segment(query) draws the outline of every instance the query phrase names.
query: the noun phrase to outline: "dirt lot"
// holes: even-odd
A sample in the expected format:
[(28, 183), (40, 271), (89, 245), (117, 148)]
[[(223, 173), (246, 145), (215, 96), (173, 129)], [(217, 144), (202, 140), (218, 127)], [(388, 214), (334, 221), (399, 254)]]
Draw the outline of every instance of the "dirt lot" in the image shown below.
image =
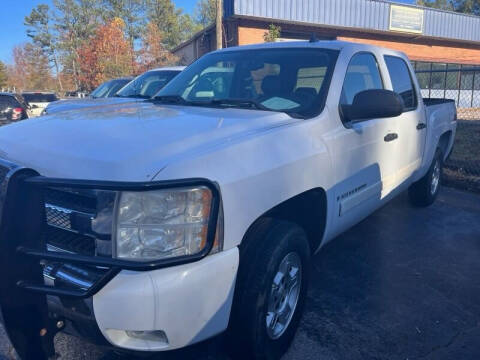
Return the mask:
[(445, 165), (444, 174), (445, 183), (456, 188), (472, 191), (480, 193), (480, 120), (469, 120), (467, 121), (459, 121), (458, 123), (453, 152)]
[[(480, 261), (480, 196), (443, 187), (441, 195), (434, 205), (426, 209), (415, 209), (410, 206), (404, 194), (332, 242), (315, 257), (312, 281), (306, 308), (301, 327), (285, 360), (308, 359), (324, 360), (375, 359), (425, 359), (429, 360), (456, 359), (479, 359), (480, 317)], [(104, 352), (79, 340), (63, 336), (57, 336), (57, 349), (65, 360), (100, 359)], [(225, 356), (217, 344), (219, 340), (180, 353), (156, 357), (156, 359), (209, 359), (226, 360)], [(9, 344), (0, 328), (0, 358), (9, 357)]]

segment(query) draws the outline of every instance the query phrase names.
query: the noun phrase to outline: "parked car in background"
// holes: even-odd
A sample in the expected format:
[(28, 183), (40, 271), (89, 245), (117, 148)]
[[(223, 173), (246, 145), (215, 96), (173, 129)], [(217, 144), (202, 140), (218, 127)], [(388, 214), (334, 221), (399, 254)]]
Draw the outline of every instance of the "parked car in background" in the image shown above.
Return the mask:
[(87, 100), (94, 100), (114, 97), (116, 93), (133, 79), (133, 77), (124, 77), (107, 81), (101, 84), (88, 95), (86, 97), (84, 93), (74, 92), (66, 92), (65, 94), (66, 98), (51, 103), (42, 111), (42, 115), (49, 113), (77, 107), (85, 107), (83, 105), (92, 103)]
[(13, 121), (16, 121), (26, 119), (29, 117), (28, 112), (28, 105), (25, 100), (21, 95), (12, 93), (0, 93), (0, 125), (8, 124)]
[(88, 94), (84, 92), (80, 91), (69, 91), (65, 92), (64, 98), (84, 98), (88, 96)]
[(114, 79), (103, 83), (90, 93), (89, 97), (94, 99), (114, 97), (118, 91), (131, 81), (132, 81), (134, 77), (124, 77), (122, 78)]
[[(175, 67), (169, 67), (159, 68), (145, 72), (129, 82), (114, 95), (107, 98), (100, 99), (93, 97), (85, 99), (65, 100), (52, 103), (46, 108), (43, 114), (52, 114), (61, 111), (66, 111), (96, 106), (103, 106), (122, 103), (132, 101), (142, 101), (149, 98), (154, 95), (166, 85), (171, 80), (182, 71), (186, 67), (180, 66)], [(91, 95), (97, 92), (103, 93), (101, 84)]]
[(32, 117), (38, 116), (42, 114), (43, 110), (46, 108), (49, 103), (54, 102), (58, 100), (58, 98), (56, 94), (52, 92), (23, 92), (22, 95), (25, 100), (29, 106), (29, 109)]
[[(187, 68), (150, 100), (68, 112), (0, 128), (0, 170), (4, 202), (0, 246), (0, 306), (3, 314), (22, 314), (21, 304), (43, 322), (30, 330), (34, 337), (42, 325), (50, 331), (61, 330), (120, 349), (140, 352), (167, 351), (193, 345), (228, 329), (229, 349), (238, 359), (277, 360), (288, 349), (300, 321), (310, 277), (312, 255), (339, 235), (406, 190), (415, 206), (429, 206), (439, 194), (442, 165), (452, 148), (456, 131), (456, 109), (453, 100), (423, 99), (412, 66), (404, 53), (369, 45), (335, 41), (272, 43), (224, 49), (205, 55)], [(6, 332), (15, 334), (24, 324), (11, 315)], [(35, 346), (35, 341), (12, 337), (15, 347)], [(150, 96), (148, 91), (128, 93), (123, 89), (123, 95)]]

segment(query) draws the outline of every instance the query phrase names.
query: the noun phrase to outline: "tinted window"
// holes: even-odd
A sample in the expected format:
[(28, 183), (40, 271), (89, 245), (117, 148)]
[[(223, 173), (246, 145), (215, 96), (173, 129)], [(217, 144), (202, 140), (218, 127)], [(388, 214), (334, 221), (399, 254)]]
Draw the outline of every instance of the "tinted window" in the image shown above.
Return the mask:
[(165, 98), (181, 99), (183, 104), (188, 105), (218, 107), (239, 107), (247, 109), (259, 109), (273, 111), (285, 112), (293, 116), (308, 118), (316, 115), (323, 110), (331, 76), (339, 51), (324, 49), (253, 49), (255, 50), (224, 51), (207, 55), (201, 58), (181, 73), (156, 95)]
[(349, 64), (342, 89), (340, 105), (351, 105), (356, 94), (364, 90), (379, 89), (383, 89), (383, 84), (377, 62), (374, 56), (369, 53), (361, 53), (353, 56)]
[(13, 96), (7, 95), (0, 95), (0, 110), (3, 111), (7, 109), (8, 108), (12, 108), (19, 107), (19, 103), (15, 100)]
[(390, 76), (392, 83), (393, 91), (397, 93), (402, 97), (405, 106), (405, 110), (409, 110), (413, 109), (417, 107), (417, 98), (415, 92), (415, 88), (413, 84), (409, 69), (405, 61), (399, 57), (389, 56), (385, 56), (385, 60)]
[(118, 90), (117, 96), (123, 97), (142, 98), (149, 98), (156, 94), (159, 90), (163, 88), (167, 83), (179, 73), (179, 71), (174, 71), (161, 70), (157, 71), (149, 71), (139, 76), (133, 80), (124, 87), (119, 91)]
[(57, 96), (54, 94), (33, 93), (32, 93), (23, 93), (23, 98), (29, 103), (33, 103), (52, 102), (58, 100)]
[(126, 79), (116, 79), (118, 80), (114, 80), (108, 81), (102, 84), (95, 89), (90, 95), (91, 97), (96, 98), (100, 98), (113, 97), (121, 88), (127, 84), (130, 80)]

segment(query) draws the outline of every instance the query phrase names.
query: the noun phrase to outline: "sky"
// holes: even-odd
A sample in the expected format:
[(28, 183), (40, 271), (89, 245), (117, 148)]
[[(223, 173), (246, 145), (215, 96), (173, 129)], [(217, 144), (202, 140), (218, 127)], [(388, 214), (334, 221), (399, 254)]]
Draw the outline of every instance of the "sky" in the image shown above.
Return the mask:
[[(12, 63), (12, 58), (11, 54), (14, 46), (29, 40), (26, 34), (26, 29), (23, 24), (25, 15), (26, 16), (30, 14), (32, 8), (41, 3), (45, 3), (52, 6), (52, 0), (0, 0), (1, 4), (0, 19), (0, 23), (2, 27), (0, 45), (0, 61), (7, 63)], [(188, 13), (192, 13), (197, 0), (173, 0), (177, 7), (182, 8)], [(409, 3), (413, 3), (415, 0), (395, 0), (398, 2)]]

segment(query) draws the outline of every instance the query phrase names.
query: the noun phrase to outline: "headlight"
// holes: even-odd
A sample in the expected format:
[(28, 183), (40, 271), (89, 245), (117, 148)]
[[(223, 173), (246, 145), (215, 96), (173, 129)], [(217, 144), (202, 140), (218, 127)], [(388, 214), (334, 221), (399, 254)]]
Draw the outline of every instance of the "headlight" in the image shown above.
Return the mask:
[[(201, 186), (200, 187), (136, 192), (120, 192), (118, 201), (116, 217), (115, 242), (115, 256), (121, 259), (141, 261), (155, 260), (183, 256), (194, 255), (204, 250), (207, 244), (207, 235), (212, 203), (212, 193), (208, 188)], [(218, 251), (221, 246), (220, 232), (217, 225), (217, 237), (212, 251)]]

